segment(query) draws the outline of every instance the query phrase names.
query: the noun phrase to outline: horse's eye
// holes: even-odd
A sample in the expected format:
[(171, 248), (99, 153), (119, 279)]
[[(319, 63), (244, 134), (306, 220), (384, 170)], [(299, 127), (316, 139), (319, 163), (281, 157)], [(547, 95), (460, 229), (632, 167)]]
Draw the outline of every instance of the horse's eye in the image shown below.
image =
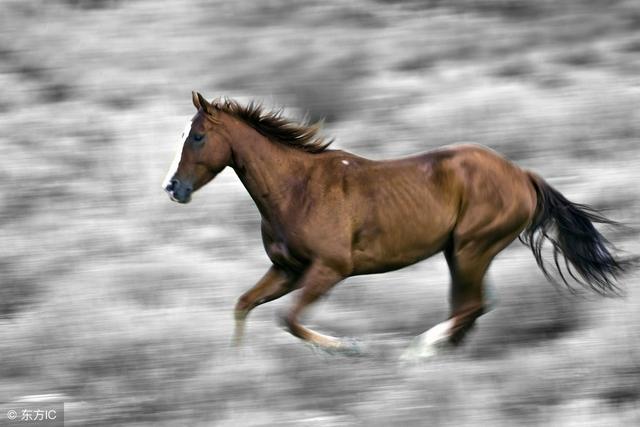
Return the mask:
[(204, 139), (204, 135), (202, 134), (194, 134), (193, 137), (194, 141), (199, 142), (200, 142)]

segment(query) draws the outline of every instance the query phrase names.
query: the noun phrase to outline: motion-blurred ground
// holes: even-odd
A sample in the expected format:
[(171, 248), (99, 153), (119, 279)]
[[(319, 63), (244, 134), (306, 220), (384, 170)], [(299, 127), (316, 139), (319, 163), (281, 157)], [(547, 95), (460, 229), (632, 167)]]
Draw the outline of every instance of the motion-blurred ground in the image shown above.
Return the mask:
[[(195, 88), (211, 98), (222, 95), (287, 107), (287, 115), (327, 119), (326, 133), (338, 138), (334, 146), (374, 158), (400, 156), (459, 141), (472, 141), (487, 145), (541, 174), (572, 200), (592, 204), (616, 220), (638, 227), (640, 168), (640, 5), (637, 1), (465, 0), (437, 1), (314, 0), (290, 1), (4, 0), (0, 2), (0, 192), (0, 402), (36, 394), (55, 394), (65, 401), (68, 426), (423, 425), (443, 426), (584, 425), (640, 425), (640, 299), (637, 276), (627, 278), (628, 297), (619, 301), (567, 296), (545, 282), (528, 250), (516, 243), (497, 258), (489, 275), (500, 305), (480, 320), (478, 328), (459, 351), (421, 366), (399, 367), (395, 360), (412, 337), (447, 317), (447, 270), (441, 256), (396, 273), (349, 279), (315, 310), (308, 322), (330, 333), (360, 337), (370, 342), (374, 355), (360, 360), (316, 355), (274, 324), (275, 313), (291, 301), (288, 297), (260, 308), (250, 318), (247, 346), (238, 354), (229, 347), (234, 299), (258, 279), (268, 265), (259, 238), (259, 214), (232, 171), (226, 171), (184, 207), (170, 202), (159, 187), (185, 121), (194, 113), (189, 92)], [(639, 253), (636, 231), (608, 233), (623, 250)]]

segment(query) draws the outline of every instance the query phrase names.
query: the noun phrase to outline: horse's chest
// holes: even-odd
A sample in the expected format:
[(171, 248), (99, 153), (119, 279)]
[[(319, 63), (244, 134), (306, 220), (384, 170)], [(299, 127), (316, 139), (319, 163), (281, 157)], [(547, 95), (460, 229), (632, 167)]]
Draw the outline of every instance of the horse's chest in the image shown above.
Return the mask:
[(300, 257), (293, 254), (291, 249), (284, 241), (271, 241), (266, 244), (265, 247), (267, 254), (271, 261), (276, 265), (286, 269), (298, 271), (303, 269), (305, 263)]
[(276, 226), (269, 222), (263, 220), (262, 225), (262, 234), (265, 251), (272, 262), (276, 265), (289, 270), (302, 270), (305, 264), (303, 256), (301, 256), (301, 250), (294, 245), (295, 239), (289, 239), (280, 227)]

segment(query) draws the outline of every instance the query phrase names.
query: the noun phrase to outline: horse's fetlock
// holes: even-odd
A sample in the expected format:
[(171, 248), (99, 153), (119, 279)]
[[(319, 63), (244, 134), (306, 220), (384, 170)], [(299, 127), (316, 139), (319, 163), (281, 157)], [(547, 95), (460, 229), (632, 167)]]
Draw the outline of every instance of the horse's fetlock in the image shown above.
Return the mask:
[(290, 313), (278, 313), (280, 314), (276, 317), (278, 318), (278, 322), (280, 325), (282, 327), (288, 331), (291, 332), (295, 319), (293, 317)]

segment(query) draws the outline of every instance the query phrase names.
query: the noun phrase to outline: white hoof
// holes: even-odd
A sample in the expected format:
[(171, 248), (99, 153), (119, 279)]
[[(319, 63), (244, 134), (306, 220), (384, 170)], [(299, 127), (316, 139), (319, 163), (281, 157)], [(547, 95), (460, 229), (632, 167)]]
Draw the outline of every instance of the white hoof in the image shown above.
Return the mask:
[(326, 346), (315, 343), (306, 342), (306, 345), (311, 348), (314, 353), (318, 354), (322, 353), (332, 355), (339, 355), (353, 357), (359, 357), (366, 356), (368, 352), (367, 346), (360, 340), (353, 338), (341, 338), (336, 346)]
[(400, 360), (404, 361), (421, 360), (427, 359), (433, 357), (450, 347), (449, 336), (449, 332), (453, 325), (453, 320), (448, 320), (437, 325), (430, 329), (426, 332), (414, 338), (409, 346), (401, 356)]
[(359, 357), (367, 355), (368, 351), (367, 346), (361, 341), (357, 339), (353, 338), (342, 338), (337, 351), (339, 353), (348, 356)]

